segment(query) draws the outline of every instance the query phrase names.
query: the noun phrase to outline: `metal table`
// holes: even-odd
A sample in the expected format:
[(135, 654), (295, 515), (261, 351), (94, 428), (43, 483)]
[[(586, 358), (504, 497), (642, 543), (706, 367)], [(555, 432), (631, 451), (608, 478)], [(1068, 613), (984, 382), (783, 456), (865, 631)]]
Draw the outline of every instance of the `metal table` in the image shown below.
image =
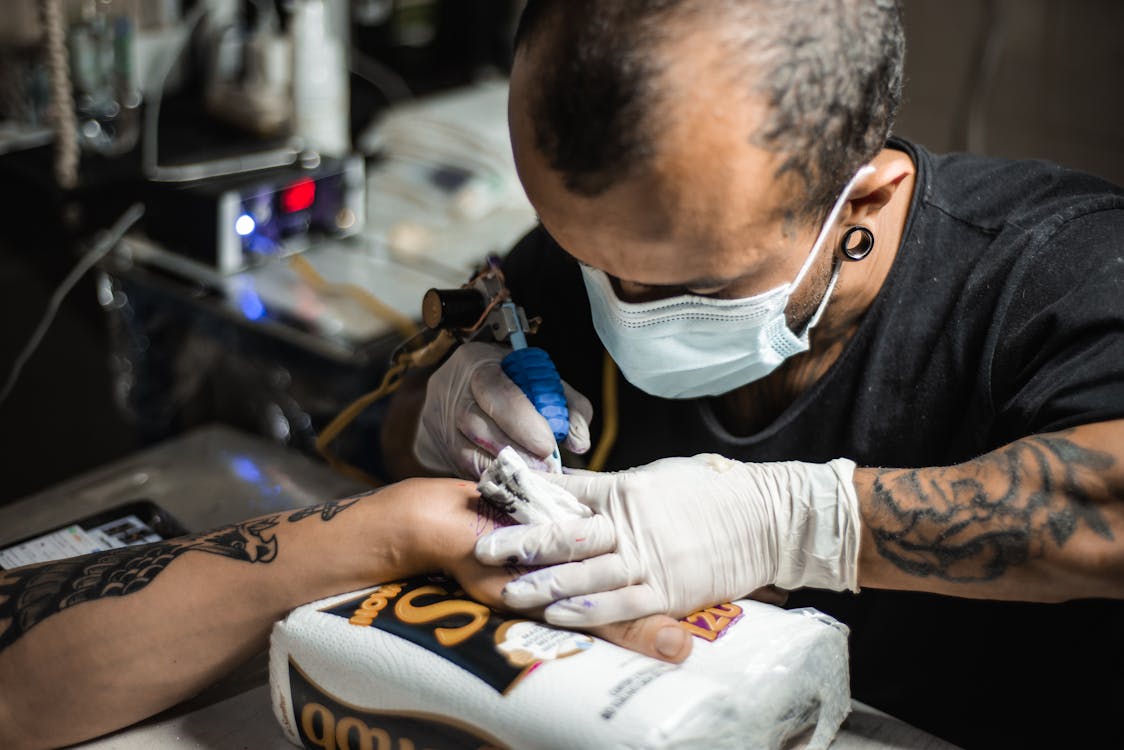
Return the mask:
[[(350, 494), (362, 488), (301, 453), (222, 426), (207, 426), (0, 508), (0, 545), (133, 499), (148, 498), (165, 508), (194, 532), (261, 515)], [(271, 711), (267, 664), (264, 652), (200, 695), (147, 720), (107, 736), (75, 746), (92, 750), (121, 750), (171, 748), (283, 750), (292, 747), (283, 736)], [(954, 746), (855, 700), (852, 712), (831, 747), (836, 750), (955, 750)]]

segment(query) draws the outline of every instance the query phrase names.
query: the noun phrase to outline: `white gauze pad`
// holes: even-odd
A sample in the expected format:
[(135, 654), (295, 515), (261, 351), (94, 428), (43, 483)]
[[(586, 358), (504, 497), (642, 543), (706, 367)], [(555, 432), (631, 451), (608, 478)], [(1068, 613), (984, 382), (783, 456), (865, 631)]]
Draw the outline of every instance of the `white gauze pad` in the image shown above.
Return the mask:
[(498, 453), (495, 461), (486, 469), (477, 485), (477, 490), (493, 507), (510, 516), (520, 524), (552, 523), (575, 518), (586, 518), (592, 515), (592, 511), (566, 490), (542, 478), (531, 469), (513, 448), (506, 446)]
[(453, 582), (439, 578), (414, 578), (302, 605), (274, 627), (271, 638), (270, 679), (274, 713), (290, 742), (324, 750), (442, 750), (446, 748), (496, 748), (560, 750), (634, 748), (825, 748), (850, 710), (846, 627), (816, 610), (788, 610), (744, 599), (683, 618), (686, 627), (697, 636), (691, 655), (682, 665), (671, 665), (590, 636), (500, 614), (464, 597)]

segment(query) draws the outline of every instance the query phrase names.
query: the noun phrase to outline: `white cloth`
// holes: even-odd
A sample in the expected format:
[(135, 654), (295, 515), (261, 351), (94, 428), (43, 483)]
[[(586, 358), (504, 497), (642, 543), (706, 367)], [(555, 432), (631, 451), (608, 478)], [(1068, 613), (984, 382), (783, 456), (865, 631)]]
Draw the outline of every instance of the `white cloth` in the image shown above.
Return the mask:
[[(740, 601), (695, 619), (698, 632), (709, 637), (714, 629), (726, 626), (713, 641), (697, 637), (691, 655), (683, 665), (670, 665), (589, 636), (523, 620), (509, 621), (494, 613), (472, 638), (451, 647), (440, 646), (433, 638), (436, 627), (458, 628), (474, 621), (464, 616), (441, 620), (418, 616), (441, 597), (405, 604), (406, 622), (398, 617), (406, 591), (380, 599), (378, 587), (301, 606), (272, 629), (269, 679), (275, 715), (289, 740), (310, 747), (372, 747), (407, 747), (448, 748), (493, 746), (531, 750), (624, 750), (696, 747), (733, 750), (778, 748), (814, 726), (808, 748), (827, 748), (850, 708), (846, 627), (814, 610), (788, 611), (755, 601)], [(519, 674), (513, 683), (490, 684), (481, 676), (493, 668)], [(355, 625), (348, 621), (366, 600), (371, 602)]]
[(501, 450), (494, 461), (484, 472), (477, 485), (477, 490), (495, 507), (523, 524), (559, 523), (578, 518), (589, 518), (593, 512), (564, 489), (549, 482), (531, 470), (515, 450), (509, 446)]
[[(556, 449), (556, 441), (549, 425), (519, 388), (502, 370), (501, 361), (512, 349), (495, 344), (471, 342), (460, 346), (430, 378), (414, 445), (415, 456), (427, 469), (444, 474), (453, 474), (474, 480), (480, 476), (503, 447), (512, 446), (533, 466), (549, 469), (548, 459)], [(588, 399), (563, 382), (569, 413), (570, 430), (564, 445), (574, 453), (584, 453), (590, 448), (589, 425), (593, 409)]]
[[(522, 470), (564, 490), (595, 512), (592, 517), (556, 523), (539, 523), (501, 528), (477, 541), (476, 554), (483, 563), (542, 566), (505, 586), (504, 603), (517, 610), (546, 606), (545, 620), (566, 627), (586, 627), (636, 618), (659, 612), (680, 616), (716, 602), (730, 601), (771, 583), (788, 590), (803, 587), (858, 590), (857, 575), (861, 523), (853, 481), (854, 462), (842, 458), (821, 465), (801, 462), (742, 463), (711, 453), (687, 458), (668, 458), (631, 470), (614, 473), (577, 472), (558, 476)], [(555, 505), (557, 492), (532, 492), (524, 505)], [(482, 484), (480, 488), (486, 498), (496, 497)]]

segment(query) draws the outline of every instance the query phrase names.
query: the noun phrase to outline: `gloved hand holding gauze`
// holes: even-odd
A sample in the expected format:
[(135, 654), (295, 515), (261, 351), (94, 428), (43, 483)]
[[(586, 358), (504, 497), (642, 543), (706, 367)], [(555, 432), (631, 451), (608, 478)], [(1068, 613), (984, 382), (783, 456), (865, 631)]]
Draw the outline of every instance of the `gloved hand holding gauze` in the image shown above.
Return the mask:
[[(531, 485), (530, 477), (564, 491), (590, 510), (593, 515), (501, 528), (479, 539), (475, 556), (484, 564), (543, 566), (509, 583), (503, 593), (504, 603), (515, 609), (545, 608), (546, 621), (568, 627), (587, 627), (660, 613), (680, 617), (707, 606), (740, 598), (768, 584), (787, 589), (810, 587), (858, 591), (857, 572), (861, 524), (853, 480), (854, 463), (844, 458), (821, 464), (798, 462), (742, 463), (709, 453), (688, 457), (670, 458), (618, 473), (575, 472), (556, 476), (522, 467), (522, 485)], [(552, 505), (557, 493), (532, 493), (522, 505)], [(486, 499), (501, 497), (480, 485)], [(520, 521), (518, 502), (511, 513)]]

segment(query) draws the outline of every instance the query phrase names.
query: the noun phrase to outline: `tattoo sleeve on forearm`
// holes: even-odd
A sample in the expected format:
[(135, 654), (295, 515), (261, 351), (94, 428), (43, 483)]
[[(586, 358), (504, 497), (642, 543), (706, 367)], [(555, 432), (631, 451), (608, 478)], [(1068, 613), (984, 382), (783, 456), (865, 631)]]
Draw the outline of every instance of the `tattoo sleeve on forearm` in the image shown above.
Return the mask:
[[(34, 626), (51, 615), (81, 603), (113, 596), (124, 596), (140, 590), (150, 583), (176, 558), (189, 551), (200, 551), (250, 563), (268, 564), (278, 557), (278, 543), (273, 530), (283, 522), (281, 513), (191, 536), (148, 544), (118, 548), (67, 559), (0, 572), (0, 652), (8, 647)], [(360, 495), (310, 506), (291, 513), (285, 520), (294, 523), (315, 514), (327, 522), (359, 500)]]
[(1112, 530), (1086, 488), (1097, 481), (1097, 475), (1115, 465), (1114, 456), (1074, 444), (1063, 432), (1025, 438), (970, 462), (953, 467), (880, 471), (873, 484), (874, 513), (868, 523), (880, 554), (908, 573), (958, 582), (995, 580), (1010, 568), (1042, 554), (1047, 545), (1064, 546), (1082, 523), (1102, 538), (1113, 539)]

